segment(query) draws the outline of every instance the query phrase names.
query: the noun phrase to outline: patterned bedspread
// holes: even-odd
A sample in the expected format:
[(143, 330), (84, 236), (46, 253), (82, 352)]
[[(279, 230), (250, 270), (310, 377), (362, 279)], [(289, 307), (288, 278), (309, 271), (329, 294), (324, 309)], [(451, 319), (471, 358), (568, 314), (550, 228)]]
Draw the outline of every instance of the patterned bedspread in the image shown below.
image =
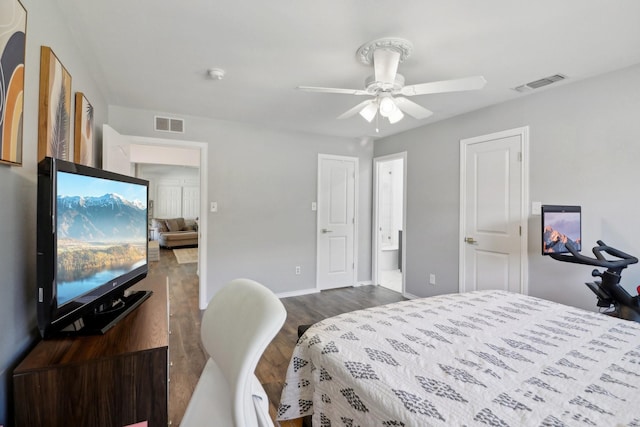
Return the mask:
[(308, 329), (295, 348), (289, 367), (278, 413), (278, 420), (293, 419), (312, 414), (314, 427), (337, 426), (383, 427), (400, 426), (640, 426), (640, 324), (523, 295), (499, 291), (481, 291), (412, 300), (340, 315), (323, 321)]

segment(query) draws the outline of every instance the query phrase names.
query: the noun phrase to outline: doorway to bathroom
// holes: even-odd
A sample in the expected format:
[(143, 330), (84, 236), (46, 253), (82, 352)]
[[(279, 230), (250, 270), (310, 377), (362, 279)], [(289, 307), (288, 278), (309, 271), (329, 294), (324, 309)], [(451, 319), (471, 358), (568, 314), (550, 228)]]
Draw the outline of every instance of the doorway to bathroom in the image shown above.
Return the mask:
[(374, 158), (374, 223), (372, 239), (373, 243), (372, 272), (373, 283), (403, 294), (405, 288), (404, 283), (404, 272), (406, 253), (406, 237), (404, 233), (406, 220), (406, 152)]

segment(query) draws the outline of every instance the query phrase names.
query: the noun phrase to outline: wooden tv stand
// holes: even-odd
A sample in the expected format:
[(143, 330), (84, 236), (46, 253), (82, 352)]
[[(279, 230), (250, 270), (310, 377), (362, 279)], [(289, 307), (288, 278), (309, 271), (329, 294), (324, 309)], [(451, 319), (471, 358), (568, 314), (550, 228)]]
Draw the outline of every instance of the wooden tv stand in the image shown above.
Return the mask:
[(132, 290), (152, 290), (154, 294), (104, 335), (41, 340), (13, 372), (14, 392), (15, 426), (99, 426), (118, 427), (146, 421), (149, 427), (166, 427), (168, 423), (168, 354), (169, 334), (167, 280), (164, 276), (148, 277), (134, 286)]

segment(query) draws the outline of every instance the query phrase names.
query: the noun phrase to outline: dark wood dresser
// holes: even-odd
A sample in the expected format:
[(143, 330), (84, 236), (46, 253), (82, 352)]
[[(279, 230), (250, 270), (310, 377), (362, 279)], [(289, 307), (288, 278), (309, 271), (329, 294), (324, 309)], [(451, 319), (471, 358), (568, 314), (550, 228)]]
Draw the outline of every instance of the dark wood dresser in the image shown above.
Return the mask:
[(149, 427), (166, 427), (168, 422), (168, 352), (169, 336), (167, 280), (164, 276), (146, 278), (131, 289), (152, 290), (154, 294), (104, 335), (55, 339), (40, 341), (14, 371), (13, 378), (14, 386), (15, 426), (98, 426), (119, 427), (145, 421)]

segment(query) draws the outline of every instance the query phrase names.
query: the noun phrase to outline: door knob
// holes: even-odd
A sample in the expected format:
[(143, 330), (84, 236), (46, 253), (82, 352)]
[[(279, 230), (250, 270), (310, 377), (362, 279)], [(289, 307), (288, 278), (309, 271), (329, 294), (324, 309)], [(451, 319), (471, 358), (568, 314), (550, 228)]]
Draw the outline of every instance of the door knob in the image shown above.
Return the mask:
[(478, 242), (472, 237), (465, 237), (464, 241), (469, 244), (475, 244)]
[(324, 229), (323, 229), (320, 231), (324, 234), (328, 233), (333, 232), (332, 230)]

